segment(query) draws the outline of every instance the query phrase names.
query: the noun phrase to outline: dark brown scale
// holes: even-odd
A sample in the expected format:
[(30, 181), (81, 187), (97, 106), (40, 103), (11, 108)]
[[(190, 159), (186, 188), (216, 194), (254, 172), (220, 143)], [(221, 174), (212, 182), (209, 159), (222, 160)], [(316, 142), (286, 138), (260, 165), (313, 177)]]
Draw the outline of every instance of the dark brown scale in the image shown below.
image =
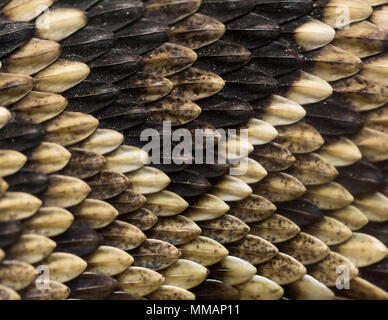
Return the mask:
[(76, 177), (80, 179), (86, 179), (91, 177), (99, 173), (103, 169), (105, 165), (105, 161), (104, 157), (97, 153), (81, 149), (75, 148), (68, 149), (71, 153), (71, 157), (70, 161), (66, 167), (62, 170), (60, 174), (70, 176)]
[(277, 213), (289, 219), (299, 226), (304, 226), (312, 224), (322, 219), (324, 215), (321, 213), (320, 209), (309, 201), (308, 201), (301, 198), (296, 200), (288, 202), (278, 203), (276, 208), (278, 208)]
[(171, 24), (175, 23), (196, 12), (200, 6), (201, 0), (190, 0), (172, 1), (148, 0), (145, 4), (145, 9), (144, 16), (154, 21), (161, 23), (167, 24)]
[(154, 163), (151, 163), (150, 166), (154, 167), (168, 174), (173, 173), (177, 173), (182, 171), (190, 167), (190, 163), (192, 163), (192, 158), (175, 156), (174, 157), (164, 156), (163, 157), (163, 153), (158, 161), (158, 164)]
[(82, 10), (87, 10), (100, 1), (101, 0), (56, 0), (53, 6), (53, 8), (61, 7), (66, 8), (74, 8)]
[(48, 176), (40, 172), (28, 169), (22, 169), (15, 174), (5, 178), (5, 181), (9, 184), (8, 191), (17, 192), (25, 192), (31, 194), (38, 194), (42, 192), (47, 188), (48, 182)]
[(135, 191), (130, 187), (125, 190), (119, 195), (115, 197), (108, 200), (109, 203), (118, 211), (120, 215), (130, 213), (135, 211), (140, 208), (146, 203), (147, 199), (141, 194)]
[(241, 99), (224, 96), (223, 94), (218, 94), (212, 97), (199, 101), (198, 104), (202, 109), (202, 113), (198, 119), (199, 120), (205, 121), (217, 128), (228, 128), (238, 126), (248, 122), (253, 115), (253, 110), (249, 103)]
[(141, 124), (146, 120), (147, 114), (147, 108), (143, 106), (129, 103), (118, 103), (116, 102), (106, 108), (93, 113), (93, 116), (99, 120), (99, 127), (101, 128), (110, 129), (118, 131), (122, 131)]
[(383, 161), (375, 163), (374, 164), (375, 166), (379, 168), (379, 170), (383, 173), (385, 181), (385, 184), (388, 185), (388, 161)]
[(170, 266), (176, 262), (181, 256), (181, 252), (174, 246), (166, 242), (158, 240), (150, 239), (146, 239), (142, 245), (135, 249), (129, 252), (134, 259), (133, 266), (144, 267), (155, 271), (164, 269)]
[(196, 172), (191, 170), (185, 170), (180, 172), (174, 173), (170, 173), (169, 175), (171, 182), (167, 188), (169, 190), (183, 197), (195, 197), (205, 193), (210, 189), (211, 185), (207, 179)]
[(226, 32), (223, 38), (223, 40), (235, 43), (244, 47), (248, 50), (264, 46), (273, 41), (279, 34), (279, 26), (275, 22), (255, 13), (250, 13), (242, 17), (236, 19), (226, 25)]
[(273, 21), (277, 22), (278, 24), (282, 24), (308, 14), (312, 10), (313, 6), (313, 0), (266, 0), (264, 1), (256, 1), (257, 5), (255, 12), (264, 16)]
[[(155, 125), (151, 125), (147, 128), (147, 132), (143, 132), (144, 128), (143, 126), (138, 126), (124, 131), (125, 141), (123, 142), (127, 145), (131, 145), (141, 147), (141, 148), (147, 144), (154, 139), (160, 139), (161, 143), (160, 146), (167, 142), (167, 140), (171, 141), (171, 134), (163, 133), (163, 127)], [(176, 143), (174, 142), (171, 144), (173, 145)], [(144, 139), (146, 141), (140, 141)]]
[(211, 44), (217, 41), (224, 35), (225, 31), (225, 26), (219, 21), (208, 16), (201, 14), (197, 13), (177, 23), (171, 27), (170, 32), (170, 39), (169, 41), (189, 48), (195, 50)]
[(305, 121), (311, 125), (323, 135), (349, 135), (357, 133), (362, 129), (364, 122), (360, 114), (357, 112), (347, 108), (329, 98), (324, 101), (312, 104), (304, 105), (307, 114), (305, 120)]
[(199, 285), (189, 291), (195, 294), (197, 300), (237, 300), (239, 295), (238, 290), (222, 281), (210, 279), (207, 279)]
[(242, 0), (238, 1), (234, 0), (202, 0), (202, 3), (199, 12), (206, 15), (210, 16), (224, 23), (226, 23), (250, 12), (255, 8), (257, 0)]
[[(230, 169), (230, 165), (228, 164), (219, 163), (215, 162), (214, 164), (206, 164), (208, 163), (200, 164), (193, 164), (189, 169), (196, 172), (205, 178), (210, 179), (220, 177), (221, 177), (228, 173), (229, 169)], [(206, 159), (206, 155), (204, 155), (203, 159)]]
[(95, 59), (109, 51), (112, 47), (114, 43), (114, 33), (109, 31), (87, 26), (86, 27), (77, 32), (69, 37), (61, 41), (61, 57), (68, 60), (73, 60), (82, 62), (87, 63)]
[(45, 136), (46, 132), (43, 126), (36, 124), (29, 123), (20, 121), (10, 121), (5, 127), (0, 130), (0, 149), (8, 149), (20, 151), (24, 151), (35, 147), (40, 144), (43, 140)]
[(119, 94), (119, 89), (115, 86), (113, 84), (88, 81), (83, 81), (82, 83), (69, 90), (64, 92), (63, 96), (68, 99), (68, 104), (66, 108), (67, 111), (80, 112), (89, 114), (104, 108), (110, 105), (115, 101)]
[(91, 71), (88, 80), (92, 81), (101, 82), (116, 82), (121, 80), (127, 77), (132, 75), (140, 69), (142, 65), (142, 58), (138, 54), (133, 51), (129, 49), (119, 48), (113, 48), (105, 54), (94, 60), (89, 64)]
[(295, 71), (299, 69), (304, 65), (303, 56), (293, 49), (292, 49), (290, 44), (285, 40), (277, 40), (263, 47), (252, 50), (251, 55), (251, 60), (248, 66), (258, 72), (269, 77), (278, 77)]
[(92, 229), (85, 226), (81, 226), (73, 225), (64, 233), (58, 236), (52, 238), (56, 243), (57, 245), (55, 250), (58, 252), (64, 252), (73, 254), (79, 256), (83, 256), (87, 255), (91, 253), (100, 245), (102, 240), (102, 236)]
[(388, 291), (388, 260), (386, 257), (385, 259), (371, 266), (364, 268), (360, 268), (360, 276), (364, 279), (368, 281), (369, 281), (382, 289), (386, 291)]
[(335, 181), (345, 187), (348, 191), (354, 195), (359, 195), (376, 192), (380, 190), (385, 186), (384, 177), (382, 173), (378, 168), (371, 164), (367, 162), (363, 161), (359, 161), (353, 165), (344, 167), (337, 168), (339, 175)]
[(2, 58), (15, 50), (24, 44), (28, 41), (33, 37), (34, 28), (33, 24), (25, 22), (17, 22), (8, 20), (4, 18), (0, 17), (0, 41), (1, 45), (0, 48), (0, 58)]
[(115, 33), (116, 38), (115, 47), (124, 48), (130, 48), (139, 54), (142, 54), (151, 50), (159, 46), (168, 41), (169, 37), (169, 28), (165, 24), (161, 24), (150, 20), (145, 18), (141, 18), (128, 26)]
[(264, 145), (254, 146), (254, 151), (248, 156), (252, 159), (257, 161), (269, 172), (279, 172), (285, 170), (291, 166), (295, 162), (295, 158), (289, 150), (281, 145), (276, 143), (269, 143)]
[(249, 102), (255, 100), (264, 98), (270, 95), (275, 92), (278, 87), (278, 83), (276, 79), (270, 77), (264, 76), (255, 70), (248, 67), (244, 67), (234, 72), (230, 73), (223, 76), (225, 83), (225, 87), (222, 92), (223, 95), (227, 96), (241, 99)]
[(76, 299), (89, 300), (102, 300), (110, 295), (116, 289), (117, 285), (117, 280), (114, 279), (105, 275), (94, 273), (89, 272), (85, 272), (79, 276), (75, 279), (65, 284), (71, 289), (70, 298)]
[(116, 0), (102, 0), (89, 10), (88, 13), (89, 18), (88, 25), (93, 26), (111, 31), (116, 31), (124, 27), (137, 19), (141, 17), (144, 11), (144, 6), (141, 0), (136, 0), (128, 1)]
[(0, 0), (0, 8), (1, 8), (7, 4), (7, 3), (11, 1), (9, 0)]
[(152, 213), (153, 212), (145, 208), (141, 208), (131, 213), (128, 213), (119, 217), (118, 220), (124, 221), (137, 227), (141, 230), (143, 231), (147, 230), (151, 228), (157, 223), (158, 219), (156, 215)]
[(112, 198), (118, 195), (125, 190), (126, 190), (130, 183), (127, 177), (123, 174), (113, 171), (101, 171), (100, 173), (84, 181), (91, 187), (91, 191), (89, 195), (89, 198), (101, 200), (104, 200)]
[(324, 19), (324, 12), (327, 6), (330, 2), (330, 0), (314, 0), (311, 12), (310, 11), (309, 15), (315, 18), (321, 20), (323, 17)]
[(218, 74), (220, 75), (237, 70), (238, 69), (247, 64), (250, 60), (251, 55), (250, 51), (239, 45), (229, 42), (220, 40), (210, 45), (196, 50), (198, 56), (198, 60), (194, 65), (194, 67)]
[(18, 239), (21, 231), (22, 230), (21, 225), (19, 221), (8, 221), (6, 222), (0, 222), (0, 248), (3, 248), (9, 245), (10, 245)]

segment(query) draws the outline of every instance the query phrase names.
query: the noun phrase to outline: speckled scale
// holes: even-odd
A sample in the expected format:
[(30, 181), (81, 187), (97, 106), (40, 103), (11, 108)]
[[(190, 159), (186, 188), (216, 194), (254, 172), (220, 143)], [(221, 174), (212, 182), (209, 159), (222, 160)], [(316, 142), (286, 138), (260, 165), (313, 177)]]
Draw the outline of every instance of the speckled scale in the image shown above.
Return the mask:
[(146, 198), (141, 194), (133, 190), (133, 188), (129, 187), (120, 194), (119, 195), (108, 200), (110, 204), (114, 206), (116, 210), (118, 210), (119, 214), (124, 214), (133, 212), (142, 207), (146, 202)]
[(143, 104), (152, 102), (162, 98), (171, 92), (173, 85), (171, 81), (166, 78), (157, 76), (152, 76), (140, 74), (136, 74), (125, 79), (117, 83), (117, 85), (120, 90), (120, 94), (117, 100), (118, 102), (131, 103)]
[(148, 114), (147, 115), (147, 125), (158, 126), (162, 126), (164, 121), (169, 121), (171, 124), (171, 126), (181, 126), (189, 123), (194, 120), (200, 115), (201, 111), (200, 107), (193, 102), (187, 99), (180, 99), (177, 94), (177, 97), (168, 96), (164, 98), (157, 101), (151, 103), (147, 105)]
[(130, 184), (128, 178), (123, 174), (113, 171), (104, 170), (99, 173), (91, 178), (86, 180), (87, 184), (91, 187), (91, 191), (89, 195), (89, 198), (101, 200), (104, 200), (112, 198), (118, 195), (126, 189)]
[(151, 239), (147, 239), (141, 246), (130, 252), (130, 254), (134, 257), (134, 261), (133, 266), (144, 267), (155, 271), (164, 269), (168, 267), (174, 263), (180, 258), (181, 254), (179, 250), (174, 246), (166, 242), (159, 240)]
[(159, 218), (158, 223), (151, 229), (147, 233), (148, 238), (153, 238), (168, 242), (173, 245), (178, 245), (186, 243), (194, 239), (202, 233), (200, 227), (191, 220), (185, 217), (178, 215), (178, 216)]
[(220, 39), (224, 35), (225, 31), (225, 26), (221, 22), (210, 17), (202, 14), (197, 13), (177, 23), (170, 28), (170, 41), (187, 47), (194, 50), (211, 44)]
[(128, 213), (120, 216), (118, 219), (119, 220), (126, 222), (133, 225), (137, 227), (141, 230), (143, 231), (147, 230), (151, 228), (157, 223), (158, 219), (158, 217), (151, 211), (146, 208), (143, 207), (131, 213)]
[(105, 160), (103, 156), (97, 153), (90, 151), (82, 149), (76, 148), (71, 148), (69, 151), (71, 152), (71, 156), (70, 161), (66, 167), (61, 171), (61, 174), (76, 177), (82, 179), (89, 178), (99, 173), (103, 169), (105, 164)]
[(289, 150), (285, 147), (279, 144), (271, 142), (267, 144), (259, 146), (254, 146), (254, 151), (250, 154), (250, 158), (257, 161), (269, 172), (277, 172), (282, 171), (288, 168), (295, 162), (295, 158)]
[(239, 219), (233, 216), (225, 214), (219, 218), (213, 220), (200, 222), (199, 224), (202, 230), (202, 235), (208, 237), (217, 241), (222, 244), (231, 243), (235, 241), (239, 240), (245, 236), (250, 230), (249, 226)]

